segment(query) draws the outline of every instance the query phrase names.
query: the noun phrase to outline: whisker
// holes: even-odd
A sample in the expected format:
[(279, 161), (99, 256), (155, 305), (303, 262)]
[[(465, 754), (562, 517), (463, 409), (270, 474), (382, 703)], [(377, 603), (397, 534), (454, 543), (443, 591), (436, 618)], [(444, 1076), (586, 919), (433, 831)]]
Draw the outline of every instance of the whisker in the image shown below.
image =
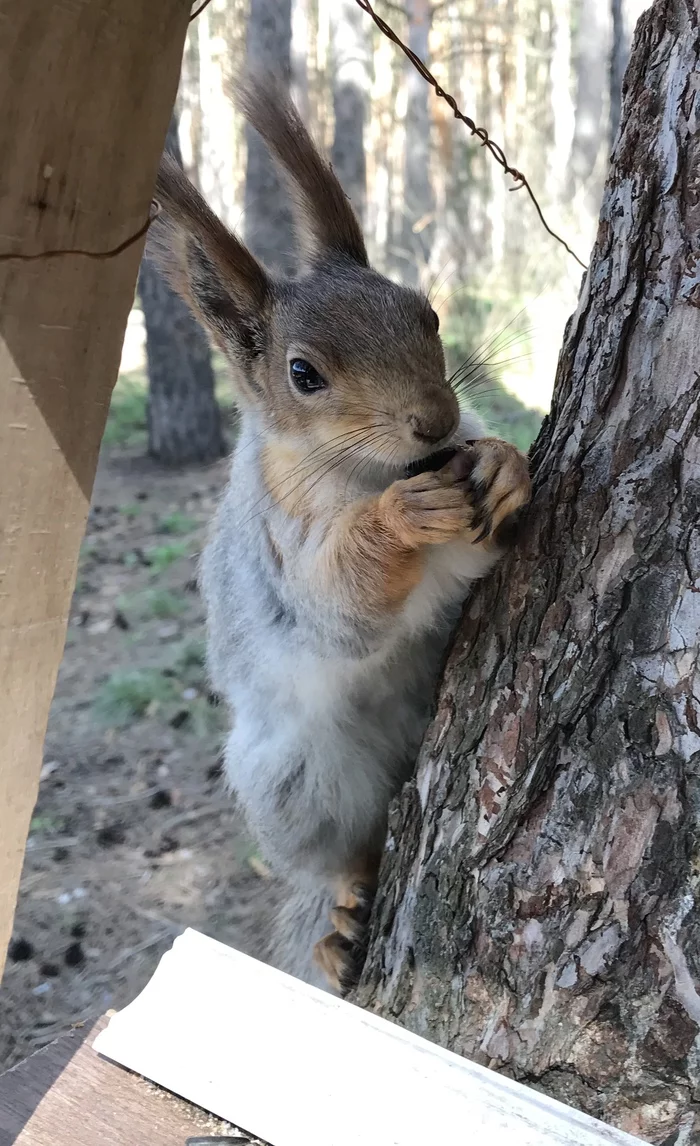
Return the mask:
[[(295, 477), (305, 469), (314, 465), (319, 459), (322, 465), (329, 456), (334, 458), (337, 447), (334, 443), (352, 439), (365, 431), (360, 428), (356, 428), (338, 436), (329, 442), (317, 447), (305, 456), (297, 466), (290, 472), (289, 477)], [(270, 491), (266, 491), (259, 500), (254, 503), (253, 509), (270, 495)]]
[[(370, 433), (366, 439), (355, 440), (329, 457), (325, 453), (316, 468), (307, 473), (290, 489), (286, 490), (279, 504), (290, 497), (305, 484), (312, 482), (306, 491), (309, 492), (325, 477), (352, 457), (354, 453), (390, 438), (393, 430), (393, 425), (390, 429), (376, 430)], [(267, 491), (260, 500), (254, 504), (257, 505), (267, 497), (274, 498), (279, 492), (280, 485), (277, 490), (273, 489)], [(258, 515), (253, 514), (246, 522)], [(265, 512), (268, 507), (264, 507), (260, 512)], [(293, 476), (296, 471), (290, 471)]]

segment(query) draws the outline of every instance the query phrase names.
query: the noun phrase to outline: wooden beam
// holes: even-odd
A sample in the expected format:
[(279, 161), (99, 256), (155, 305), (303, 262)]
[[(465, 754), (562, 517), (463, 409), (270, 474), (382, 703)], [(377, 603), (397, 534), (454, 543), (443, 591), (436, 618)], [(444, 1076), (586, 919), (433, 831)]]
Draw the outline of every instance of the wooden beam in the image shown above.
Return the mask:
[(94, 1038), (107, 1022), (103, 1016), (92, 1028), (71, 1031), (0, 1076), (0, 1146), (184, 1146), (189, 1139), (213, 1136), (219, 1140), (228, 1131), (225, 1124), (94, 1054), (92, 1048)]
[(37, 790), (45, 727), (65, 638), (66, 622), (102, 435), (143, 244), (137, 241), (117, 256), (100, 260), (74, 254), (28, 260), (18, 257), (59, 250), (108, 251), (127, 241), (147, 220), (157, 165), (175, 95), (190, 5), (187, 0), (0, 0), (0, 448), (0, 974), (10, 932), (25, 842)]

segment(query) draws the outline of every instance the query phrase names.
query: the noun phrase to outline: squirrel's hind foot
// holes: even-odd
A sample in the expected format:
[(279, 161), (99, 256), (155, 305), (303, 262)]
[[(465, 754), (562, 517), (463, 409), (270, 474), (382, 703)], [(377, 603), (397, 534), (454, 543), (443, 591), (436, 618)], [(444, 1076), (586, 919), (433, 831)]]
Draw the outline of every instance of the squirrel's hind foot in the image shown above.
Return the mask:
[(331, 988), (344, 997), (357, 985), (365, 962), (369, 933), (369, 925), (374, 889), (359, 883), (353, 886), (331, 912), (331, 921), (335, 929), (316, 944), (314, 951), (315, 961), (325, 974)]

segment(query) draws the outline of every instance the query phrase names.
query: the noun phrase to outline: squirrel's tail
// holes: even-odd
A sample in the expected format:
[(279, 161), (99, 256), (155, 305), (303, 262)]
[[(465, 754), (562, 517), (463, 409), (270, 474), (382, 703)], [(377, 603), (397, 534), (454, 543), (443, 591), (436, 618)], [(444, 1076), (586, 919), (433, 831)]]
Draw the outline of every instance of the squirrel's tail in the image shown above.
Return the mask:
[(321, 970), (314, 964), (313, 951), (316, 943), (332, 930), (329, 918), (335, 901), (333, 894), (328, 888), (288, 888), (285, 895), (280, 898), (271, 929), (266, 961), (271, 965), (312, 985), (329, 991), (328, 982)]

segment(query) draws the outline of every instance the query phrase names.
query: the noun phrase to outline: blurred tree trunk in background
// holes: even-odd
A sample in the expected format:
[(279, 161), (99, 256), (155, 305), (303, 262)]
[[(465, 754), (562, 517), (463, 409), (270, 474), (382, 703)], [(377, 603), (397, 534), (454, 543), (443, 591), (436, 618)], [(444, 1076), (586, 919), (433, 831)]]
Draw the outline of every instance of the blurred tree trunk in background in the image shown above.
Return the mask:
[(622, 98), (622, 82), (628, 55), (628, 47), (624, 16), (623, 0), (611, 0), (612, 38), (610, 61), (610, 143), (613, 147), (619, 129)]
[(521, 545), (496, 575), (480, 585), (465, 609), (418, 762), (417, 774), (392, 811), (367, 963), (356, 1001), (381, 1015), (656, 1144), (687, 1146), (700, 1142), (700, 517), (700, 312), (697, 174), (700, 164), (697, 77), (700, 71), (700, 14), (684, 0), (659, 0), (640, 20), (627, 76), (621, 129), (606, 186), (595, 248), (561, 354), (552, 410), (533, 451), (535, 490)]
[[(245, 240), (255, 255), (273, 270), (293, 271), (296, 263), (289, 200), (274, 165), (259, 136), (248, 126), (246, 132), (248, 154), (245, 187)], [(247, 62), (251, 70), (269, 72), (289, 88), (291, 78), (291, 0), (251, 0), (247, 34)]]
[(354, 0), (334, 0), (331, 18), (334, 131), (331, 159), (334, 169), (359, 218), (364, 221), (366, 201), (366, 185), (365, 128), (368, 116), (368, 97), (371, 80), (370, 69), (370, 27), (366, 16)]
[[(568, 187), (570, 195), (576, 194), (577, 188), (591, 186), (591, 192), (586, 197), (588, 210), (596, 209), (600, 195), (595, 167), (600, 166), (601, 139), (609, 149), (610, 138), (608, 94), (611, 86), (609, 72), (612, 49), (609, 0), (577, 0), (574, 10), (575, 26), (573, 33), (573, 67), (575, 116)], [(607, 50), (601, 50), (602, 45), (608, 45)], [(614, 5), (619, 0), (610, 0)]]
[[(397, 264), (405, 281), (417, 286), (421, 274), (429, 265), (435, 230), (434, 212), (435, 202), (431, 176), (431, 119), (428, 100), (435, 98), (431, 88), (410, 62), (405, 60), (407, 90), (404, 145), (403, 205), (400, 234), (400, 251)], [(432, 0), (408, 0), (408, 47), (430, 68), (430, 36), (432, 17)]]
[(229, 224), (235, 219), (235, 194), (239, 189), (236, 178), (236, 118), (229, 88), (235, 67), (243, 61), (237, 56), (230, 35), (232, 25), (242, 39), (245, 26), (238, 4), (228, 0), (213, 0), (193, 23), (192, 38), (197, 40), (198, 90), (200, 121), (200, 144), (197, 167), (197, 184), (209, 204), (219, 217)]
[[(147, 413), (149, 454), (164, 464), (174, 466), (197, 462), (210, 462), (221, 457), (226, 449), (222, 429), (220, 408), (216, 400), (210, 348), (205, 335), (184, 304), (170, 289), (152, 264), (144, 259), (140, 269), (138, 289), (145, 321), (147, 366), (149, 383)], [(174, 115), (167, 134), (166, 148), (181, 163), (176, 119)]]
[(318, 0), (293, 0), (292, 7), (291, 60), (291, 87), (292, 97), (303, 120), (309, 127), (311, 118), (311, 105), (309, 87), (309, 75), (312, 60), (315, 59), (314, 27), (316, 22), (313, 17), (317, 14)]
[(236, 227), (239, 223), (244, 190), (246, 159), (243, 123), (234, 106), (235, 83), (245, 61), (248, 0), (213, 0), (190, 25), (183, 60), (177, 105), (179, 113), (179, 135), (185, 171), (213, 208), (229, 226)]
[[(374, 73), (370, 129), (367, 133), (368, 146), (367, 155), (368, 174), (367, 235), (371, 259), (385, 272), (393, 270), (396, 262), (396, 251), (400, 252), (403, 211), (403, 121), (399, 114), (398, 105), (406, 77), (403, 54), (379, 32), (373, 29), (372, 34)], [(406, 15), (396, 6), (388, 14), (391, 25), (399, 36), (407, 37), (408, 32)]]

